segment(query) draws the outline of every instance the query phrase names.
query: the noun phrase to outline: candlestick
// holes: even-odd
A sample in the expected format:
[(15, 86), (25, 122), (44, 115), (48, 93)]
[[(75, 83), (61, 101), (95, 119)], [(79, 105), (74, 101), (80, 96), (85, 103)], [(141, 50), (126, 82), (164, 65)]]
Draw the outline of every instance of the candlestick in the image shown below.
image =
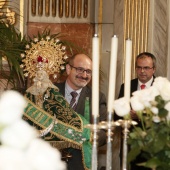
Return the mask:
[(108, 98), (108, 113), (114, 112), (113, 111), (113, 103), (115, 99), (115, 94), (116, 76), (117, 60), (118, 43), (118, 39), (116, 35), (114, 35), (111, 40), (111, 50), (110, 65), (109, 79), (109, 83)]
[(95, 34), (92, 41), (92, 64), (93, 62), (92, 67), (93, 72), (92, 75), (92, 113), (94, 117), (98, 117), (99, 107), (99, 39), (97, 35), (98, 34)]
[(129, 129), (128, 131), (129, 125), (127, 120), (124, 120), (124, 124), (123, 127), (124, 125), (123, 134), (124, 134), (123, 137), (123, 155), (122, 168), (123, 170), (127, 170), (127, 154), (128, 150), (127, 145), (127, 140)]
[(130, 90), (131, 74), (131, 66), (132, 50), (132, 41), (129, 39), (127, 39), (126, 42), (126, 47), (125, 58), (126, 56), (125, 61), (125, 87), (124, 85), (125, 90), (124, 88), (125, 93), (124, 94), (126, 95), (124, 95), (127, 100), (131, 99), (130, 98)]
[(116, 35), (114, 35), (111, 40), (111, 50), (110, 63), (109, 80), (108, 100), (108, 116), (107, 127), (108, 125), (107, 132), (107, 147), (106, 164), (106, 170), (111, 170), (112, 168), (112, 131), (114, 127), (114, 124), (112, 122), (113, 108), (113, 104), (115, 97), (115, 87), (116, 77), (117, 59), (118, 41), (118, 39)]
[(98, 133), (97, 135), (98, 131), (98, 126), (99, 125), (95, 124), (91, 127), (93, 127), (92, 132), (92, 163), (91, 170), (97, 170), (98, 168), (98, 143), (97, 138), (98, 140)]
[(122, 170), (127, 170), (127, 157), (128, 149), (127, 140), (130, 126), (133, 125), (133, 126), (137, 125), (137, 122), (135, 121), (129, 120), (125, 120), (119, 119), (118, 122), (122, 127), (123, 129), (123, 149), (122, 164)]

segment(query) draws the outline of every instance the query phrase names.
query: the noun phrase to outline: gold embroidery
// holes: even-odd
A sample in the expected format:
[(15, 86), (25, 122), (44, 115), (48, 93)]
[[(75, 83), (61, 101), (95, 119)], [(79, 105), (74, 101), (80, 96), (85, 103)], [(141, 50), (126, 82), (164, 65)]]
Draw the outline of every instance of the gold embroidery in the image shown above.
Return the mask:
[(47, 123), (50, 119), (49, 117), (48, 117), (43, 124), (45, 127)]
[(40, 118), (37, 118), (38, 123), (39, 122), (43, 119), (44, 115), (42, 113), (39, 117)]

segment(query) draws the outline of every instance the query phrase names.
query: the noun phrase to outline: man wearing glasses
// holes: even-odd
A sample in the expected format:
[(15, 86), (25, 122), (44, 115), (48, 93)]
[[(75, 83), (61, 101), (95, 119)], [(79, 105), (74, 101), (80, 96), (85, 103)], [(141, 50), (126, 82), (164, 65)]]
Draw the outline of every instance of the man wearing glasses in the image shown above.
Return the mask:
[[(87, 55), (83, 54), (76, 54), (70, 58), (66, 67), (67, 78), (65, 82), (63, 83), (56, 84), (60, 91), (73, 109), (79, 114), (83, 116), (91, 123), (93, 122), (92, 118), (91, 107), (91, 98), (92, 93), (91, 88), (88, 84), (90, 83), (92, 75), (92, 62), (90, 58)], [(66, 150), (73, 156), (67, 161), (68, 166), (68, 170), (84, 170), (84, 168), (82, 162), (82, 156), (81, 151), (77, 149), (70, 148)], [(104, 94), (100, 92), (99, 97), (99, 121), (106, 121), (107, 117), (106, 98)], [(98, 146), (101, 146), (105, 144), (106, 140), (106, 134), (104, 130), (99, 130)]]
[[(142, 52), (144, 53), (140, 53), (136, 58), (136, 64), (135, 62), (137, 78), (131, 80), (131, 96), (134, 91), (141, 90), (147, 88), (148, 88), (153, 84), (154, 78), (155, 77), (154, 74), (156, 70), (156, 59), (154, 55), (148, 52)], [(119, 98), (124, 96), (124, 84), (122, 84), (120, 89)]]
[[(140, 53), (136, 58), (136, 64), (135, 62), (137, 78), (131, 80), (131, 90), (130, 88), (131, 95), (132, 97), (132, 93), (138, 90), (142, 90), (146, 88), (149, 88), (153, 84), (155, 76), (154, 75), (154, 74), (156, 70), (156, 59), (154, 55), (148, 52), (142, 52), (144, 53)], [(131, 163), (131, 170), (137, 170), (135, 169), (142, 170), (148, 170), (148, 168), (141, 167), (136, 165), (136, 162), (143, 161), (140, 157), (138, 157), (132, 162)], [(138, 119), (137, 115), (136, 114), (132, 109), (130, 113), (132, 118), (133, 119), (139, 122), (138, 123), (138, 126), (140, 126), (140, 121), (138, 121)], [(120, 89), (119, 98), (123, 97), (124, 95), (124, 84), (122, 84)], [(116, 120), (120, 118), (115, 113), (115, 115), (114, 119)]]

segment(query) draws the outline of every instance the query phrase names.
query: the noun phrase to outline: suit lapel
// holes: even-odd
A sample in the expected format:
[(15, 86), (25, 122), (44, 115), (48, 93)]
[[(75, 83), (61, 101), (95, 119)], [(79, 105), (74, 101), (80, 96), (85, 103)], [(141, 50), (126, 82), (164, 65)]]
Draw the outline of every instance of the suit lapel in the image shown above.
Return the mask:
[(131, 81), (131, 95), (132, 97), (132, 93), (136, 91), (137, 91), (138, 85), (138, 79), (135, 79)]
[(153, 76), (153, 80), (151, 84), (151, 86), (152, 86), (154, 82), (155, 76)]
[(87, 91), (86, 93), (86, 87), (84, 87), (81, 92), (77, 105), (76, 110), (75, 111), (82, 115), (83, 117), (84, 115), (85, 103), (85, 99), (87, 95), (86, 96)]

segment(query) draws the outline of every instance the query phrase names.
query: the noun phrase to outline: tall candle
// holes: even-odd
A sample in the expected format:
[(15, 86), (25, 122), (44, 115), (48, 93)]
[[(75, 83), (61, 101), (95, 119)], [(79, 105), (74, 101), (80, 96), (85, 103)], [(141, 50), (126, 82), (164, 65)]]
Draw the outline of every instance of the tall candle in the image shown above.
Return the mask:
[(131, 67), (132, 51), (132, 41), (129, 39), (126, 40), (126, 45), (125, 58), (126, 56), (125, 61), (125, 80), (124, 93), (125, 91), (124, 95), (127, 100), (131, 99), (130, 98), (130, 89), (131, 73)]
[(117, 63), (117, 59), (118, 43), (118, 39), (116, 35), (114, 35), (111, 40), (111, 49), (110, 64), (109, 79), (109, 83), (108, 98), (108, 113), (109, 113), (113, 112), (113, 103), (115, 99), (115, 94), (116, 78), (116, 73)]
[(97, 35), (98, 34), (95, 34), (92, 40), (92, 112), (93, 116), (97, 118), (99, 113), (99, 39)]

